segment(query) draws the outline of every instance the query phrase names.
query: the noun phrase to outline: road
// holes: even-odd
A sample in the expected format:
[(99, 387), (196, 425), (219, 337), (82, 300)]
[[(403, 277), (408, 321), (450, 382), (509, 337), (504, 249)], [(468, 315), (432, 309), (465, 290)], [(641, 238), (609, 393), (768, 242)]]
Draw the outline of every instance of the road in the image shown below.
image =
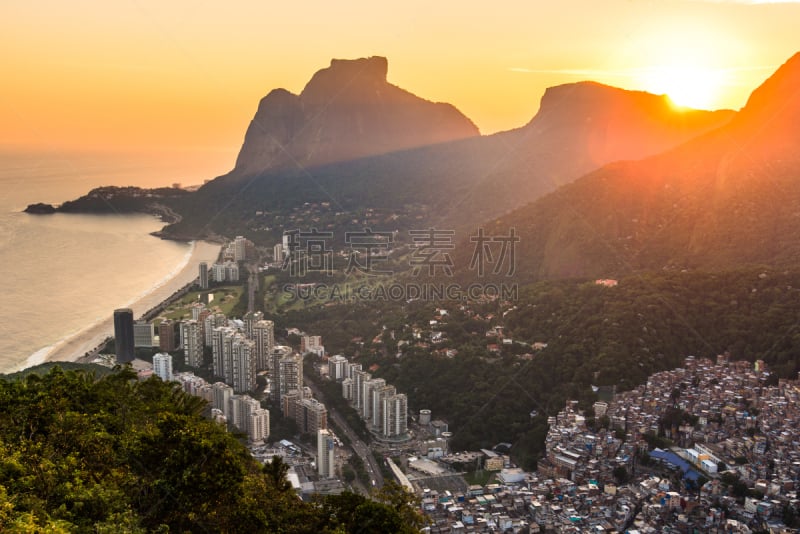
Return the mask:
[(254, 265), (247, 265), (247, 269), (249, 273), (247, 288), (248, 294), (248, 312), (255, 312), (255, 295), (259, 288), (259, 281), (257, 264)]
[(321, 402), (326, 404), (329, 418), (345, 436), (349, 441), (355, 454), (362, 458), (371, 480), (375, 481), (374, 486), (378, 488), (382, 487), (384, 482), (383, 476), (380, 468), (369, 447), (361, 440), (342, 415), (329, 404), (325, 402), (325, 397), (321, 390), (307, 376), (303, 384), (310, 387), (315, 397)]

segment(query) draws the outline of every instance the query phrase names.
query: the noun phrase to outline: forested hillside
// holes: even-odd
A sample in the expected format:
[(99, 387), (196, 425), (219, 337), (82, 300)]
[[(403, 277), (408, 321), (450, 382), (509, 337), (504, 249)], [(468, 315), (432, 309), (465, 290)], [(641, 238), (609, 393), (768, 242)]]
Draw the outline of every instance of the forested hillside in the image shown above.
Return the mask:
[(0, 380), (0, 532), (84, 532), (101, 533), (186, 532), (298, 533), (317, 532), (415, 532), (420, 520), (406, 495), (394, 485), (387, 488), (373, 500), (349, 493), (305, 503), (299, 499), (285, 479), (286, 465), (279, 460), (261, 466), (235, 436), (200, 415), (206, 402), (157, 379), (139, 382), (133, 372), (126, 368), (99, 378), (89, 372), (54, 369), (43, 375), (28, 373), (24, 378)]

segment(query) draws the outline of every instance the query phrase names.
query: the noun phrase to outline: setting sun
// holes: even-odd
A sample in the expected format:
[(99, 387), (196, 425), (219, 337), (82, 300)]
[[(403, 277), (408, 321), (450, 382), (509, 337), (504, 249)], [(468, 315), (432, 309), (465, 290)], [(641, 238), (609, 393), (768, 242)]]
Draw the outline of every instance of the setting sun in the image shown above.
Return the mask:
[(690, 66), (671, 65), (654, 67), (647, 70), (643, 82), (645, 90), (657, 94), (666, 94), (676, 106), (703, 109), (714, 109), (719, 107), (718, 100), (724, 80), (723, 73), (719, 70)]

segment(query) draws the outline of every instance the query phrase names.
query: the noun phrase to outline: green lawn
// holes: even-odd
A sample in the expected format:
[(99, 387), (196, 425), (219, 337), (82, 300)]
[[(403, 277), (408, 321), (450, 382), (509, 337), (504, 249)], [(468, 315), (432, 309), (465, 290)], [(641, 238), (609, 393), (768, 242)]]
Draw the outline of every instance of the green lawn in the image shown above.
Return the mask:
[(477, 485), (484, 486), (490, 483), (496, 473), (495, 471), (489, 471), (483, 470), (481, 471), (475, 471), (466, 473), (463, 475), (468, 485)]
[(162, 315), (169, 319), (176, 320), (187, 319), (191, 318), (191, 305), (199, 300), (201, 295), (205, 295), (209, 293), (213, 294), (213, 298), (207, 306), (211, 309), (229, 315), (232, 310), (244, 293), (246, 287), (239, 285), (231, 286), (220, 286), (207, 291), (194, 291), (188, 293), (178, 301), (169, 306)]

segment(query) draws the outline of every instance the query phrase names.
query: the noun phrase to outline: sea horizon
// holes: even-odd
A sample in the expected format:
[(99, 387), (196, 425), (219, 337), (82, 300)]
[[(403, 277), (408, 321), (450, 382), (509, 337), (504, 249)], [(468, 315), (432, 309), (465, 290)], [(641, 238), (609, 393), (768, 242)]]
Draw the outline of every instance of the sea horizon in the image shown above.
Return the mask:
[(98, 337), (107, 332), (114, 308), (134, 307), (137, 317), (195, 277), (197, 263), (215, 258), (220, 245), (174, 242), (151, 235), (165, 224), (154, 216), (140, 214), (118, 215), (85, 215), (69, 214), (33, 215), (21, 212), (29, 203), (42, 202), (57, 204), (75, 198), (100, 185), (135, 185), (145, 187), (169, 185), (182, 180), (175, 173), (154, 171), (146, 160), (137, 168), (136, 162), (88, 157), (84, 159), (25, 153), (10, 157), (7, 151), (0, 157), (0, 186), (9, 193), (0, 202), (0, 255), (6, 260), (0, 264), (0, 278), (6, 282), (7, 304), (0, 311), (0, 373), (16, 371), (53, 359), (75, 359), (95, 346)]

